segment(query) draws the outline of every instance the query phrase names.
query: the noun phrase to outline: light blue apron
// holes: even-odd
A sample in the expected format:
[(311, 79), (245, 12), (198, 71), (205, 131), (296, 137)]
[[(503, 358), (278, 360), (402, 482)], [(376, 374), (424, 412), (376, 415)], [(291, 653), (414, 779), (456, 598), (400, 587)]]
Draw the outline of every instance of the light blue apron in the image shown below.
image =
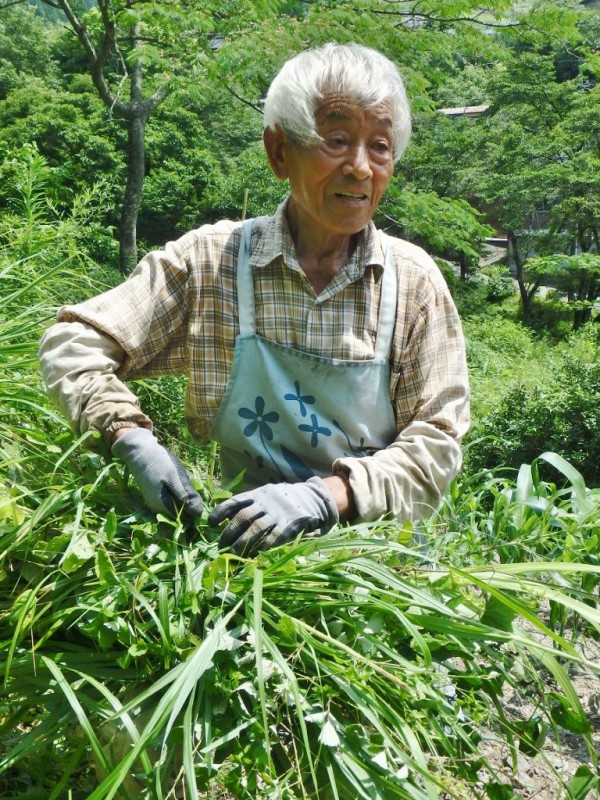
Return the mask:
[(244, 489), (251, 489), (272, 482), (299, 482), (316, 475), (323, 477), (331, 474), (333, 460), (345, 456), (361, 457), (386, 447), (396, 436), (395, 418), (389, 395), (389, 357), (395, 322), (397, 285), (395, 265), (386, 247), (386, 264), (383, 273), (377, 338), (374, 359), (360, 361), (326, 358), (306, 353), (266, 339), (256, 334), (253, 275), (249, 263), (252, 220), (244, 224), (237, 271), (240, 334), (236, 340), (232, 372), (212, 427), (211, 438), (220, 443), (221, 472), (224, 482), (230, 482), (244, 469)]

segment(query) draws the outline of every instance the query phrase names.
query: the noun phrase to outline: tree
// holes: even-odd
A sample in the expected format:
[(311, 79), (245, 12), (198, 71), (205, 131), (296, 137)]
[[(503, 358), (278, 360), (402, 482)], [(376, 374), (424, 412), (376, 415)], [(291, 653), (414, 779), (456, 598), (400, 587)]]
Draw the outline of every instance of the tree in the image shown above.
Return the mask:
[(536, 256), (569, 255), (598, 250), (600, 209), (597, 89), (594, 84), (596, 65), (592, 41), (581, 32), (597, 30), (590, 22), (595, 15), (582, 16), (563, 8), (563, 30), (557, 30), (557, 8), (547, 4), (543, 24), (555, 28), (551, 36), (540, 36), (534, 29), (540, 20), (535, 9), (530, 30), (525, 25), (512, 29), (512, 39), (503, 34), (494, 37), (497, 49), (495, 62), (464, 70), (470, 77), (465, 96), (456, 73), (436, 93), (446, 105), (454, 105), (450, 91), (454, 86), (458, 97), (486, 102), (487, 111), (476, 119), (448, 119), (439, 114), (423, 113), (416, 118), (416, 145), (408, 153), (407, 173), (420, 187), (452, 197), (468, 197), (507, 238), (511, 263), (518, 283), (524, 322), (532, 323), (532, 303), (543, 279), (541, 272), (528, 269), (528, 260)]
[(573, 326), (575, 330), (591, 319), (594, 306), (600, 295), (600, 255), (588, 252), (575, 255), (558, 254), (551, 256), (534, 257), (527, 261), (525, 273), (537, 287), (544, 281), (554, 286), (562, 296), (566, 298), (565, 303), (573, 315)]
[(536, 256), (572, 255), (598, 249), (600, 224), (599, 177), (600, 151), (596, 125), (598, 121), (598, 89), (585, 79), (585, 42), (579, 48), (579, 70), (574, 77), (558, 80), (562, 75), (558, 68), (560, 54), (544, 45), (545, 52), (535, 51), (515, 52), (490, 74), (490, 114), (483, 127), (487, 141), (482, 151), (488, 170), (480, 175), (480, 192), (487, 202), (495, 206), (500, 222), (506, 233), (520, 291), (525, 323), (530, 323), (533, 298), (542, 281), (542, 270), (537, 266), (529, 267), (528, 260)]
[[(438, 105), (484, 104), (489, 108), (474, 120), (464, 117), (448, 118), (423, 104), (415, 117), (413, 142), (400, 167), (410, 187), (449, 199), (468, 199), (507, 239), (520, 293), (524, 320), (532, 320), (532, 303), (541, 278), (525, 272), (528, 259), (536, 255), (571, 254), (598, 250), (599, 200), (598, 100), (594, 77), (599, 73), (597, 56), (598, 32), (597, 15), (547, 3), (534, 6), (519, 18), (506, 14), (512, 25), (496, 28), (493, 20), (486, 30), (465, 22), (447, 38), (455, 44), (445, 58), (440, 50), (436, 56), (448, 78), (431, 87), (430, 96)], [(443, 9), (419, 3), (416, 25), (439, 26), (454, 13), (445, 4)], [(405, 3), (390, 5), (390, 14), (406, 13)], [(472, 43), (476, 40), (481, 42), (479, 57)]]
[(408, 187), (402, 187), (399, 180), (395, 179), (390, 186), (379, 211), (383, 216), (383, 227), (389, 227), (389, 222), (400, 235), (426, 248), (434, 255), (454, 261), (459, 264), (462, 280), (478, 265), (480, 259), (482, 243), (487, 236), (491, 235), (492, 229), (480, 221), (481, 214), (466, 200), (441, 197), (436, 192), (420, 192)]
[(137, 260), (137, 224), (145, 175), (145, 135), (147, 122), (158, 107), (175, 88), (204, 76), (217, 36), (231, 33), (234, 25), (241, 26), (277, 11), (277, 0), (257, 0), (253, 3), (209, 2), (200, 5), (190, 0), (178, 0), (168, 4), (143, 0), (98, 0), (97, 9), (82, 15), (69, 0), (41, 0), (48, 5), (61, 10), (88, 60), (88, 68), (97, 93), (111, 113), (125, 120), (127, 131), (127, 175), (119, 223), (120, 269), (127, 273)]
[[(288, 0), (212, 0), (201, 5), (191, 0), (174, 0), (168, 4), (150, 0), (103, 0), (85, 14), (70, 0), (38, 0), (62, 13), (98, 95), (109, 112), (104, 132), (117, 147), (125, 148), (127, 173), (116, 178), (125, 182), (119, 225), (122, 271), (127, 271), (137, 259), (137, 221), (141, 211), (148, 219), (140, 234), (148, 239), (150, 225), (157, 235), (174, 231), (202, 208), (201, 192), (215, 194), (221, 178), (213, 179), (209, 148), (222, 168), (235, 176), (238, 164), (226, 157), (259, 141), (260, 101), (275, 71), (292, 52), (330, 40), (356, 41), (379, 48), (399, 64), (408, 84), (413, 108), (418, 115), (431, 108), (448, 75), (457, 82), (462, 70), (474, 64), (472, 86), (479, 91), (482, 71), (500, 47), (489, 33), (501, 25), (505, 31), (510, 0), (493, 0), (484, 16), (475, 0), (454, 0), (443, 5), (427, 0), (417, 6), (404, 0), (391, 4), (382, 0), (338, 0), (319, 4)], [(217, 85), (232, 107), (250, 109), (259, 125), (244, 119), (239, 140), (228, 131), (228, 141), (221, 143), (220, 135), (230, 117), (205, 105), (198, 130), (215, 135), (215, 145), (207, 145), (205, 158), (198, 152), (190, 159), (180, 146), (179, 123), (183, 126), (188, 143), (190, 100), (205, 92), (212, 96)], [(431, 192), (454, 201), (466, 197), (470, 181), (460, 181), (456, 161), (446, 158), (447, 175), (443, 183), (433, 179), (434, 170), (425, 167), (416, 181), (401, 164), (400, 171), (413, 184), (421, 203)], [(66, 47), (64, 37), (55, 52), (63, 69), (72, 72), (84, 68), (74, 49)], [(159, 129), (166, 117), (171, 135), (173, 148)], [(141, 197), (148, 166), (151, 170), (146, 201)], [(183, 172), (191, 163), (199, 174), (198, 182)], [(464, 156), (471, 155), (470, 134), (463, 137)], [(172, 184), (159, 170), (171, 167)], [(149, 121), (159, 123), (147, 138)], [(180, 208), (186, 208), (182, 218), (177, 219)], [(122, 122), (128, 139), (123, 143)], [(242, 202), (232, 198), (235, 209)], [(1, 6), (16, 0), (0, 0)], [(150, 141), (149, 165), (146, 149)], [(432, 179), (424, 179), (427, 168)]]
[(522, 128), (511, 121), (498, 118), (482, 127), (482, 134), (488, 138), (480, 164), (478, 194), (482, 203), (492, 208), (497, 223), (507, 238), (509, 261), (514, 270), (520, 294), (523, 317), (526, 324), (530, 324), (533, 298), (540, 283), (529, 284), (525, 272), (527, 259), (540, 251), (542, 244), (542, 231), (537, 224), (538, 212), (547, 202), (549, 187), (538, 165), (538, 152), (532, 137), (524, 139)]
[[(54, 168), (54, 181), (53, 200), (58, 213), (70, 213), (73, 199), (101, 181), (107, 188), (106, 205), (102, 207), (102, 222), (107, 229), (113, 229), (116, 223), (113, 209), (119, 202), (119, 182), (122, 172), (122, 164), (118, 150), (120, 129), (115, 130), (116, 124), (107, 117), (102, 106), (86, 84), (77, 91), (68, 91), (37, 78), (22, 77), (19, 86), (11, 91), (5, 100), (0, 103), (0, 153), (34, 144), (50, 166)], [(0, 210), (5, 205), (3, 187), (0, 185)]]
[(7, 7), (2, 10), (0, 21), (0, 101), (4, 100), (11, 89), (18, 87), (26, 76), (48, 76), (52, 69), (50, 54), (51, 39), (42, 21), (28, 8)]

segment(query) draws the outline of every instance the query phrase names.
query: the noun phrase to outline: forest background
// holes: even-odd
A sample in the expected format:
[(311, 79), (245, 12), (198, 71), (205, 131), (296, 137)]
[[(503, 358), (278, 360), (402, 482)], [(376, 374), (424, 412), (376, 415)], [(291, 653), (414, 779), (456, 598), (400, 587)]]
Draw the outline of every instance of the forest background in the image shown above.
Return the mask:
[[(596, 669), (572, 642), (597, 637), (600, 457), (600, 137), (600, 13), (593, 2), (437, 2), (254, 0), (231, 2), (0, 2), (0, 511), (0, 618), (5, 696), (0, 705), (0, 774), (6, 797), (50, 797), (175, 796), (179, 784), (192, 796), (252, 797), (339, 796), (395, 798), (525, 796), (517, 753), (542, 756), (549, 736), (560, 743), (566, 731), (588, 742), (587, 753), (563, 772), (551, 769), (549, 797), (582, 798), (598, 790), (593, 693), (585, 709), (564, 664)], [(266, 554), (258, 564), (239, 567), (215, 551), (211, 537), (190, 546), (179, 527), (150, 521), (123, 471), (77, 442), (43, 395), (34, 358), (39, 337), (60, 304), (82, 299), (121, 281), (141, 254), (205, 222), (271, 213), (287, 191), (271, 174), (262, 152), (260, 103), (274, 73), (292, 52), (331, 40), (374, 45), (399, 64), (413, 107), (414, 134), (375, 220), (386, 231), (420, 244), (438, 260), (458, 306), (467, 340), (473, 395), (473, 426), (465, 442), (465, 467), (441, 510), (424, 525), (429, 553), (407, 549), (411, 526), (358, 529), (291, 552), (307, 572), (292, 590), (290, 554)], [(222, 495), (213, 449), (195, 446), (182, 422), (182, 379), (170, 377), (135, 387), (163, 439), (187, 461), (208, 503)], [(501, 700), (508, 685), (517, 694), (534, 683), (537, 701), (524, 719), (507, 715)], [(482, 728), (489, 728), (510, 750), (509, 770), (478, 752)], [(519, 618), (550, 642), (549, 653), (515, 625)], [(349, 657), (357, 687), (342, 690), (339, 672)], [(384, 699), (392, 691), (402, 716), (387, 719)], [(418, 691), (401, 690), (395, 672), (418, 679)], [(297, 710), (280, 711), (283, 683)], [(158, 716), (142, 712), (164, 690)], [(233, 684), (249, 695), (228, 707)], [(370, 595), (357, 613), (356, 592)], [(124, 790), (133, 772), (142, 783)], [(360, 667), (383, 681), (376, 688)], [(115, 747), (126, 730), (130, 747)], [(407, 732), (406, 718), (422, 720)], [(323, 617), (324, 584), (330, 592)]]

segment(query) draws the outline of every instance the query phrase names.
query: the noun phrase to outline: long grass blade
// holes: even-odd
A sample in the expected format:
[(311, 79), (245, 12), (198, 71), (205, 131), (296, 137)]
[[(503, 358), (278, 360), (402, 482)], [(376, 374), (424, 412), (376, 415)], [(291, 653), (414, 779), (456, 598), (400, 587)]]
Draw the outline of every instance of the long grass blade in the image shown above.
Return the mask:
[(110, 767), (101, 744), (80, 702), (75, 693), (57, 664), (45, 656), (42, 657), (43, 662), (55, 679), (59, 687), (65, 695), (92, 747), (95, 756), (101, 766), (106, 770)]

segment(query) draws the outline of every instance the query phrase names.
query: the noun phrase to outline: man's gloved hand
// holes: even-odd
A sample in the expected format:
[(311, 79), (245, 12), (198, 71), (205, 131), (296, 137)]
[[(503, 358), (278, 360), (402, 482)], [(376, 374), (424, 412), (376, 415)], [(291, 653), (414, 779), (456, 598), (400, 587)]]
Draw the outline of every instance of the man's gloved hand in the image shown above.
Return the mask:
[(227, 519), (229, 523), (222, 532), (219, 543), (221, 547), (229, 547), (235, 554), (248, 556), (260, 550), (266, 550), (293, 540), (301, 532), (311, 532), (319, 529), (325, 534), (339, 519), (338, 509), (333, 496), (323, 481), (316, 476), (305, 482), (294, 484), (287, 483), (271, 484), (235, 496), (218, 505), (209, 516), (209, 524), (215, 526)]
[(152, 511), (176, 517), (180, 514), (188, 523), (202, 514), (202, 499), (192, 486), (190, 479), (181, 461), (172, 453), (161, 445), (150, 431), (144, 428), (127, 429), (112, 445), (111, 453), (125, 463), (134, 477), (146, 504)]

